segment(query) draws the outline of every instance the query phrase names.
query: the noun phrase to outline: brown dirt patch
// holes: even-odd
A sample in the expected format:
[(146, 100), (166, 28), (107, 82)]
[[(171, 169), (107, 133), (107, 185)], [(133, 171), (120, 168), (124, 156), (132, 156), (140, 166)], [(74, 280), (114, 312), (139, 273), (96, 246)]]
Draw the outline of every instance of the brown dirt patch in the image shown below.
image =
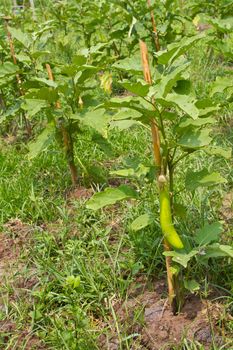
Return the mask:
[[(5, 232), (0, 232), (0, 311), (2, 314), (0, 321), (0, 349), (4, 349), (7, 345), (9, 341), (12, 345), (12, 349), (22, 349), (29, 350), (36, 349), (41, 350), (45, 348), (37, 336), (31, 332), (30, 328), (19, 329), (16, 321), (12, 321), (10, 316), (4, 317), (5, 310), (4, 303), (4, 299), (7, 298), (9, 304), (25, 300), (28, 302), (28, 297), (27, 290), (31, 289), (37, 284), (37, 279), (31, 270), (27, 270), (26, 276), (23, 272), (25, 264), (21, 256), (27, 254), (28, 247), (35, 229), (31, 226), (23, 223), (18, 219), (13, 219), (4, 225)], [(11, 287), (9, 293), (7, 285)], [(6, 283), (6, 288), (3, 287)]]
[(232, 223), (233, 221), (233, 191), (226, 194), (223, 199), (222, 206), (220, 212), (221, 215), (224, 220), (228, 223)]
[(13, 274), (17, 264), (17, 258), (19, 257), (20, 251), (22, 247), (27, 239), (28, 235), (32, 229), (29, 225), (22, 223), (19, 219), (10, 220), (7, 224), (3, 225), (7, 233), (0, 233), (0, 239), (1, 243), (0, 248), (0, 279), (7, 275)]
[(217, 322), (222, 311), (221, 305), (207, 300), (201, 300), (198, 296), (192, 295), (187, 296), (182, 311), (178, 315), (174, 316), (168, 304), (168, 300), (164, 298), (166, 291), (166, 283), (162, 281), (157, 283), (154, 291), (145, 290), (145, 288), (137, 288), (137, 293), (133, 292), (123, 304), (116, 302), (112, 306), (115, 316), (115, 321), (111, 320), (104, 325), (111, 329), (110, 334), (100, 336), (100, 345), (103, 349), (116, 350), (123, 346), (122, 339), (130, 339), (130, 349), (135, 350), (143, 349), (152, 350), (171, 350), (173, 345), (177, 346), (181, 342), (184, 337), (192, 341), (196, 341), (205, 346), (206, 350), (211, 348), (214, 334), (215, 344), (222, 345), (223, 339), (217, 326)]
[[(46, 350), (46, 347), (42, 344), (40, 340), (36, 335), (32, 334), (31, 333), (29, 329), (19, 330), (17, 330), (17, 326), (16, 323), (9, 321), (0, 321), (0, 340), (4, 342), (7, 346), (8, 341), (12, 340), (11, 341), (12, 347), (7, 349), (16, 349), (21, 350), (19, 349), (30, 350)], [(2, 350), (6, 347), (0, 347), (1, 350)], [(14, 338), (14, 340), (10, 339)]]
[(78, 187), (71, 190), (67, 193), (66, 194), (66, 200), (78, 200), (83, 199), (85, 200), (90, 198), (93, 194), (93, 190), (90, 188), (80, 187)]

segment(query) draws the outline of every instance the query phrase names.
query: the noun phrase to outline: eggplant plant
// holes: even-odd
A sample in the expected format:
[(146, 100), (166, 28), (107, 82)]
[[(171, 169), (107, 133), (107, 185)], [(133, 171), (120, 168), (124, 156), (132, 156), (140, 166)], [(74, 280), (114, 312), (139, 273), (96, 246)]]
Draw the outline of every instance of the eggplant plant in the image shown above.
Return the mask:
[[(99, 98), (94, 88), (98, 89), (99, 81), (99, 73), (103, 68), (99, 63), (105, 44), (101, 44), (87, 48), (81, 46), (71, 60), (64, 55), (65, 47), (60, 47), (60, 51), (54, 49), (53, 43), (47, 45), (45, 41), (54, 27), (54, 23), (48, 22), (42, 28), (38, 28), (31, 33), (22, 31), (13, 27), (7, 27), (11, 42), (16, 41), (15, 49), (7, 54), (7, 46), (3, 65), (0, 72), (2, 92), (2, 111), (0, 121), (2, 125), (8, 125), (17, 118), (20, 113), (26, 114), (33, 127), (33, 140), (28, 144), (29, 150), (28, 159), (32, 159), (48, 148), (51, 143), (56, 139), (63, 149), (71, 174), (72, 184), (76, 185), (78, 181), (77, 167), (75, 160), (73, 145), (75, 141), (74, 136), (88, 128), (92, 142), (109, 154), (112, 154), (111, 147), (107, 140), (107, 132), (108, 116), (103, 109), (93, 112), (93, 106), (99, 103), (99, 99), (105, 93), (99, 88)], [(15, 82), (17, 82), (21, 93), (13, 97), (9, 95), (10, 87), (15, 91)], [(77, 158), (84, 172), (88, 173), (87, 167)], [(4, 96), (9, 96), (8, 103), (4, 104)], [(37, 129), (43, 130), (38, 135)], [(61, 56), (64, 60), (59, 61)], [(13, 57), (14, 61), (10, 62)]]
[[(92, 95), (91, 91), (98, 83), (95, 77), (100, 68), (98, 66), (88, 65), (86, 56), (75, 56), (73, 65), (59, 65), (54, 67), (57, 73), (55, 79), (49, 62), (45, 64), (49, 79), (43, 78), (35, 78), (31, 80), (32, 86), (25, 97), (25, 102), (33, 105), (40, 104), (41, 110), (48, 121), (41, 133), (29, 145), (29, 158), (31, 159), (47, 149), (51, 143), (57, 139), (64, 150), (71, 174), (72, 184), (77, 185), (79, 176), (75, 162), (74, 145), (76, 137), (83, 134), (87, 128), (90, 131), (91, 139), (90, 141), (100, 146), (106, 153), (111, 154), (111, 147), (107, 140), (108, 121), (110, 117), (106, 114), (104, 109), (99, 109), (95, 111), (92, 105), (97, 104), (96, 97)], [(76, 157), (84, 172), (88, 172), (77, 154)]]
[[(183, 286), (180, 276), (181, 268), (187, 268), (188, 263), (195, 258), (197, 262), (205, 263), (209, 258), (222, 256), (233, 257), (233, 249), (229, 246), (217, 243), (219, 235), (222, 231), (222, 224), (218, 222), (206, 224), (193, 235), (189, 232), (177, 232), (173, 223), (174, 204), (176, 200), (176, 177), (182, 160), (187, 158), (195, 152), (201, 151), (211, 155), (220, 155), (231, 158), (231, 150), (221, 148), (216, 142), (214, 138), (213, 128), (216, 122), (216, 113), (220, 108), (220, 104), (215, 103), (211, 98), (197, 99), (190, 77), (190, 63), (185, 56), (188, 49), (206, 37), (203, 33), (190, 37), (184, 37), (178, 42), (168, 45), (166, 50), (161, 50), (153, 54), (158, 65), (154, 66), (149, 62), (149, 56), (146, 44), (141, 41), (140, 45), (142, 61), (141, 70), (135, 70), (131, 79), (125, 80), (120, 84), (132, 94), (124, 98), (112, 98), (103, 106), (114, 113), (112, 120), (118, 128), (122, 130), (135, 125), (143, 125), (151, 129), (153, 154), (156, 167), (155, 177), (157, 184), (160, 207), (160, 225), (164, 240), (164, 254), (166, 258), (169, 298), (171, 307), (175, 315), (183, 305), (182, 290)], [(136, 191), (126, 185), (122, 185), (118, 188), (107, 188), (102, 192), (96, 194), (86, 203), (89, 209), (96, 210), (125, 199), (131, 198), (135, 199), (139, 198), (140, 189)], [(200, 187), (209, 187), (225, 183), (226, 179), (213, 169), (212, 171), (205, 167), (196, 173), (188, 169), (185, 181), (185, 190), (193, 192)], [(151, 221), (147, 214), (143, 214), (131, 225), (140, 229), (149, 225)], [(190, 280), (185, 280), (184, 286), (191, 291), (198, 289), (198, 282)], [(214, 83), (212, 93), (221, 92), (220, 84)], [(128, 176), (127, 169), (120, 169), (117, 174), (123, 176)], [(230, 80), (224, 84), (224, 89), (231, 89)], [(128, 70), (132, 72), (133, 66), (129, 65)], [(153, 220), (157, 220), (155, 214)], [(103, 108), (102, 104), (99, 108)]]

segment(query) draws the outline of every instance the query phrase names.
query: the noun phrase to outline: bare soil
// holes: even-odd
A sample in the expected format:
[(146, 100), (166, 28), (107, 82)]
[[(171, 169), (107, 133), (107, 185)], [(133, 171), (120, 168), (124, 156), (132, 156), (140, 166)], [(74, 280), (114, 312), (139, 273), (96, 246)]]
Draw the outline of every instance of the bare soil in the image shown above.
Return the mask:
[(227, 193), (224, 197), (223, 199), (222, 206), (220, 212), (220, 213), (222, 217), (225, 221), (227, 224), (233, 223), (233, 189), (232, 192)]
[(89, 188), (82, 187), (78, 186), (80, 187), (73, 188), (66, 193), (65, 195), (66, 199), (68, 202), (69, 204), (69, 201), (78, 200), (85, 200), (90, 198), (93, 194), (93, 189)]
[(8, 277), (13, 274), (13, 273), (16, 268), (17, 263), (17, 259), (20, 253), (20, 248), (24, 245), (25, 239), (29, 232), (31, 228), (27, 225), (23, 224), (20, 220), (16, 219), (8, 222), (5, 226), (6, 233), (0, 233), (0, 239), (1, 243), (0, 248), (0, 278)]
[[(174, 316), (169, 307), (168, 300), (164, 298), (166, 291), (166, 282), (162, 281), (158, 281), (155, 285), (155, 291), (150, 291), (144, 288), (138, 288), (136, 294), (132, 293), (127, 300), (121, 304), (117, 302), (114, 306), (115, 314), (115, 320), (109, 320), (109, 327), (111, 330), (111, 335), (102, 335), (100, 338), (100, 344), (103, 349), (113, 350), (117, 350), (121, 348), (120, 340), (126, 337), (133, 339), (130, 349), (135, 350), (143, 349), (152, 350), (171, 350), (173, 345), (178, 346), (184, 337), (198, 342), (204, 346), (206, 350), (211, 348), (214, 339), (215, 344), (222, 345), (223, 339), (217, 325), (222, 309), (221, 304), (213, 303), (209, 300), (201, 300), (197, 295), (188, 295), (185, 300), (182, 310), (178, 315)], [(119, 338), (119, 331), (121, 335)]]
[[(29, 225), (23, 223), (17, 219), (9, 221), (4, 227), (6, 232), (0, 234), (0, 288), (0, 312), (3, 316), (5, 313), (4, 299), (7, 292), (7, 287), (5, 293), (4, 285), (11, 286), (11, 292), (6, 296), (9, 304), (14, 303), (19, 298), (22, 300), (28, 297), (26, 290), (31, 290), (38, 280), (34, 277), (24, 276), (22, 272), (24, 265), (25, 265), (20, 256), (27, 252), (27, 248), (30, 243), (34, 228)], [(37, 336), (31, 332), (30, 327), (22, 329), (20, 329), (16, 322), (12, 321), (10, 316), (3, 317), (0, 318), (0, 349), (5, 349), (5, 345), (11, 340), (12, 348), (19, 349), (31, 350), (33, 349), (42, 350), (46, 349)]]

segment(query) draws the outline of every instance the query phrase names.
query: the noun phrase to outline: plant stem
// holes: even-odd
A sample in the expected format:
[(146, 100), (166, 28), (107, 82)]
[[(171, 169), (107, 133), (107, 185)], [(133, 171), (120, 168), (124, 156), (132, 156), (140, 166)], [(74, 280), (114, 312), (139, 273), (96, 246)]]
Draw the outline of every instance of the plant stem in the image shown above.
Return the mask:
[(160, 171), (159, 172), (161, 171), (161, 160), (160, 147), (160, 143), (159, 132), (154, 120), (152, 120), (151, 123), (152, 142), (153, 146), (153, 150), (155, 161)]
[(174, 196), (173, 198), (174, 184), (174, 168), (172, 163), (169, 159), (167, 164), (169, 171), (169, 188), (170, 192), (171, 204), (172, 212), (173, 210), (173, 200)]
[(71, 135), (69, 131), (64, 125), (62, 122), (61, 127), (61, 129), (63, 137), (64, 146), (67, 159), (70, 170), (72, 180), (72, 184), (75, 186), (77, 184), (78, 178), (77, 173), (77, 169), (74, 160), (73, 141)]
[(178, 159), (174, 161), (172, 165), (173, 167), (181, 160), (185, 158), (190, 154), (188, 152), (184, 154), (179, 157)]
[(5, 110), (6, 107), (4, 99), (4, 96), (1, 90), (0, 93), (0, 108), (1, 110)]
[[(16, 66), (17, 63), (17, 60), (15, 54), (14, 46), (11, 34), (8, 27), (8, 21), (12, 18), (8, 17), (4, 17), (5, 23), (5, 27), (9, 44), (10, 46), (10, 50), (13, 61), (13, 62)], [(31, 125), (24, 112), (22, 114), (26, 130), (29, 137), (31, 136), (32, 132), (32, 130)], [(16, 74), (17, 84), (18, 82), (19, 92), (22, 97), (24, 94), (24, 92), (21, 85), (22, 85), (22, 82), (20, 77), (19, 74)]]
[[(176, 315), (181, 307), (183, 303), (182, 289), (180, 287), (180, 283), (179, 278), (180, 278), (179, 274), (174, 274), (170, 277), (172, 278), (172, 283), (174, 290), (174, 296), (172, 300), (172, 302), (170, 302), (172, 309), (174, 315)], [(169, 183), (170, 199), (172, 216), (173, 218), (174, 208), (174, 166), (171, 159), (169, 159), (167, 165), (168, 165), (169, 173)], [(170, 256), (170, 263), (172, 263), (171, 258)], [(168, 248), (166, 245), (166, 249)]]
[[(155, 161), (155, 162), (159, 169), (159, 174), (161, 170), (161, 161), (160, 144), (159, 131), (154, 119), (152, 119), (151, 122), (151, 130), (152, 136), (153, 150)], [(140, 41), (140, 43), (141, 57), (143, 66), (144, 78), (147, 83), (152, 84), (152, 80), (150, 71), (148, 55), (148, 52), (146, 44), (142, 41)]]
[[(156, 25), (153, 11), (152, 9), (150, 12), (152, 25), (153, 29), (154, 39), (155, 43), (156, 51), (160, 51), (160, 46), (158, 34)], [(151, 1), (149, 0), (147, 0), (148, 6), (150, 9), (151, 5)]]
[[(171, 268), (172, 266), (172, 262), (171, 257), (166, 256), (166, 266), (167, 274), (168, 288), (169, 300), (173, 313), (176, 314), (179, 306), (176, 289), (178, 288), (178, 284), (176, 282), (176, 277), (173, 273)], [(161, 186), (159, 179), (159, 175), (163, 174), (164, 172), (162, 159), (160, 149), (160, 140), (159, 131), (154, 119), (151, 122), (151, 130), (152, 134), (153, 150), (155, 162), (159, 170), (158, 175), (158, 181), (158, 186), (160, 192)], [(150, 72), (148, 56), (148, 52), (146, 44), (142, 41), (140, 41), (140, 46), (142, 62), (143, 66), (144, 78), (147, 83), (152, 84), (152, 81)], [(169, 251), (171, 249), (168, 243), (164, 238), (164, 247), (165, 251)], [(172, 184), (173, 187), (173, 181)]]
[[(172, 259), (172, 257), (168, 256), (166, 256), (166, 263), (167, 275), (168, 291), (169, 301), (173, 314), (177, 314), (178, 309), (179, 305), (178, 306), (175, 290), (175, 286), (174, 275), (171, 271)], [(164, 241), (164, 251), (170, 251), (171, 249), (165, 238)]]
[[(70, 171), (71, 175), (72, 183), (75, 186), (77, 183), (78, 179), (77, 170), (74, 159), (74, 154), (73, 141), (71, 133), (69, 129), (65, 127), (63, 119), (60, 126), (61, 129), (63, 140), (64, 147), (66, 156)], [(54, 81), (53, 73), (49, 64), (46, 64), (47, 73), (50, 80)], [(56, 101), (56, 108), (60, 110), (61, 106), (60, 101)]]

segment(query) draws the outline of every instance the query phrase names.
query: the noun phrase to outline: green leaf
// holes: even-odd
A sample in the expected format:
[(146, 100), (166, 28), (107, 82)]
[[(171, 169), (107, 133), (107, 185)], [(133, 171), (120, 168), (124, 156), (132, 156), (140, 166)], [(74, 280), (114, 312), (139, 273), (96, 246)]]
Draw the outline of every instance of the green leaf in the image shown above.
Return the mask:
[(16, 54), (15, 55), (15, 56), (17, 60), (18, 61), (26, 64), (30, 64), (31, 62), (31, 58), (27, 55), (26, 54), (21, 52), (22, 53)]
[(14, 28), (10, 27), (8, 27), (9, 30), (13, 38), (14, 38), (20, 42), (25, 48), (28, 48), (30, 44), (32, 41), (28, 35), (29, 34), (24, 33), (19, 29)]
[(51, 103), (52, 103), (57, 101), (59, 97), (57, 92), (54, 88), (48, 87), (43, 87), (37, 91), (36, 95), (38, 98), (39, 99), (45, 100)]
[(18, 101), (14, 104), (10, 105), (10, 106), (4, 113), (0, 114), (0, 124), (9, 118), (10, 118), (14, 117), (19, 110), (20, 110), (21, 106), (21, 105), (20, 101)]
[(227, 182), (226, 181), (218, 172), (215, 172), (209, 173), (209, 171), (205, 168), (198, 172), (188, 171), (186, 176), (185, 185), (186, 189), (190, 191), (193, 191), (197, 189), (195, 188), (202, 187), (207, 187)]
[(211, 124), (215, 123), (215, 119), (211, 117), (203, 118), (192, 119), (187, 117), (183, 117), (181, 121), (178, 126), (180, 127), (178, 128), (186, 128), (190, 126), (201, 126), (209, 124)]
[(218, 240), (220, 234), (223, 230), (223, 227), (221, 222), (214, 222), (216, 223), (208, 224), (208, 223), (204, 225), (205, 226), (196, 231), (194, 239), (197, 244), (201, 245), (205, 245)]
[(190, 64), (191, 63), (184, 63), (179, 66), (172, 66), (170, 69), (169, 73), (166, 74), (161, 76), (161, 80), (159, 84), (158, 85), (158, 89), (161, 95), (164, 97), (168, 94), (175, 85), (179, 79), (180, 80), (182, 77), (182, 73), (187, 70)]
[(83, 81), (94, 74), (101, 69), (100, 67), (86, 64), (80, 65), (79, 65), (78, 61), (77, 64), (74, 64), (64, 65), (61, 70), (61, 73), (69, 76), (74, 77), (74, 83), (76, 84), (79, 82)]
[(220, 156), (226, 159), (231, 159), (232, 155), (232, 151), (231, 148), (224, 148), (217, 146), (213, 146), (211, 147), (206, 147), (203, 149), (207, 154), (212, 155)]
[(111, 170), (110, 175), (114, 175), (122, 177), (138, 177), (136, 178), (144, 177), (148, 174), (151, 168), (144, 165), (145, 164), (140, 163), (135, 166), (128, 168), (121, 169), (112, 171)]
[(71, 276), (67, 276), (65, 282), (65, 287), (69, 287), (73, 289), (75, 289), (79, 287), (81, 283), (81, 279), (80, 276), (76, 276), (76, 277), (72, 275)]
[(197, 42), (205, 37), (205, 34), (202, 33), (191, 37), (184, 37), (178, 42), (173, 43), (169, 45), (168, 46), (167, 50), (157, 52), (156, 55), (159, 64), (167, 64), (172, 62), (177, 58), (182, 55), (191, 47)]
[(51, 52), (50, 51), (46, 51), (40, 50), (42, 51), (35, 51), (31, 53), (31, 56), (36, 59), (37, 59), (42, 56), (47, 55), (45, 56), (50, 55), (51, 55)]
[(168, 111), (163, 111), (162, 114), (163, 121), (165, 119), (167, 120), (174, 121), (176, 120), (178, 116), (177, 113), (172, 112)]
[(127, 108), (121, 108), (119, 112), (114, 115), (113, 118), (114, 121), (118, 120), (135, 119), (139, 119), (142, 115), (141, 113), (135, 110), (134, 110)]
[(102, 135), (102, 136), (107, 137), (107, 133), (109, 121), (111, 120), (111, 116), (106, 113), (105, 109), (101, 108), (100, 109), (90, 110), (86, 112), (82, 112), (79, 114), (73, 114), (70, 118), (80, 120), (82, 124), (88, 126), (92, 128)]
[(82, 49), (80, 50), (80, 54), (86, 57), (87, 56), (91, 54), (98, 54), (103, 52), (99, 50), (102, 49), (108, 44), (106, 43), (99, 43), (96, 45), (94, 45), (87, 49), (87, 48)]
[(199, 290), (200, 289), (200, 285), (197, 281), (193, 280), (188, 280), (184, 279), (184, 287), (192, 293), (193, 293)]
[(182, 147), (189, 149), (196, 149), (209, 145), (212, 140), (209, 136), (210, 131), (209, 129), (197, 130), (191, 128), (186, 130), (185, 130), (183, 134), (178, 141), (177, 144), (181, 146)]
[(172, 265), (174, 266), (171, 266), (169, 270), (170, 270), (170, 273), (174, 276), (178, 276), (181, 270), (180, 266), (176, 265)]
[(19, 67), (16, 65), (10, 62), (6, 62), (0, 65), (0, 78), (6, 77), (7, 76), (14, 75), (19, 71)]
[(73, 77), (75, 76), (78, 70), (78, 69), (77, 65), (73, 64), (69, 64), (71, 65), (66, 65), (62, 67), (61, 71), (61, 75), (62, 74)]
[[(189, 80), (179, 79), (176, 84), (173, 88), (174, 92), (178, 94), (185, 95), (185, 94), (187, 95), (192, 93), (192, 84), (190, 80)], [(185, 73), (187, 73), (186, 71)]]
[(128, 97), (119, 98), (121, 97), (116, 97), (112, 98), (105, 103), (106, 106), (112, 108), (118, 108), (118, 107), (127, 109), (131, 108), (132, 105), (135, 104), (139, 106), (139, 101), (135, 101), (135, 98), (131, 96), (126, 96)]
[(85, 56), (81, 55), (75, 55), (74, 57), (73, 55), (72, 62), (77, 66), (81, 66), (86, 64), (87, 60), (87, 58)]
[(122, 185), (117, 188), (107, 188), (102, 192), (96, 193), (87, 203), (87, 207), (88, 209), (97, 210), (106, 206), (114, 204), (120, 201), (132, 198), (133, 199), (137, 199), (138, 195), (137, 192), (128, 186), (124, 185)]
[(57, 101), (59, 97), (57, 92), (58, 91), (53, 88), (44, 86), (45, 87), (43, 87), (39, 89), (32, 89), (24, 96), (26, 100), (38, 100), (44, 101), (45, 104), (47, 100), (50, 103), (56, 102)]
[(153, 218), (148, 214), (144, 214), (140, 216), (133, 221), (130, 226), (131, 230), (136, 231), (138, 231), (148, 226), (153, 222)]
[(99, 67), (93, 66), (83, 65), (85, 66), (82, 66), (77, 69), (78, 71), (74, 78), (74, 83), (77, 85), (82, 84), (88, 79), (97, 73), (100, 69)]
[(197, 119), (199, 115), (199, 110), (196, 106), (195, 104), (196, 102), (195, 98), (191, 95), (184, 95), (172, 93), (169, 93), (165, 98), (160, 95), (158, 90), (156, 86), (153, 86), (150, 90), (150, 96), (154, 96), (156, 100), (156, 102), (160, 103), (162, 106), (167, 107), (173, 107), (173, 106), (178, 108), (190, 116), (194, 119)]
[(92, 136), (92, 141), (98, 144), (98, 145), (104, 153), (110, 157), (111, 157), (115, 154), (114, 153), (112, 146), (102, 135), (98, 133), (94, 133)]
[[(212, 114), (214, 112), (219, 110), (220, 108), (220, 106), (215, 103), (210, 99), (201, 99), (203, 100), (199, 100), (196, 102), (196, 106), (199, 110), (199, 117), (206, 117), (208, 114)], [(202, 118), (204, 119), (206, 118)]]
[(231, 246), (225, 245), (221, 245), (217, 243), (216, 243), (206, 247), (202, 252), (202, 257), (203, 255), (204, 259), (222, 257), (229, 257), (233, 258), (233, 249)]
[(212, 90), (211, 90), (210, 94), (211, 98), (213, 96), (217, 93), (222, 93), (227, 89), (233, 87), (233, 80), (231, 76), (229, 77), (217, 77), (215, 81), (212, 86)]
[(34, 80), (39, 82), (43, 84), (44, 85), (46, 85), (50, 87), (57, 88), (57, 83), (54, 81), (43, 78), (39, 78), (35, 77)]
[(135, 170), (132, 168), (124, 168), (126, 169), (121, 169), (113, 171), (110, 171), (110, 175), (114, 175), (122, 177), (131, 177), (135, 176)]
[(118, 120), (116, 121), (112, 121), (110, 125), (112, 129), (113, 128), (117, 128), (122, 131), (123, 130), (125, 130), (131, 128), (133, 126), (137, 125), (141, 125), (140, 123), (134, 120)]
[(170, 93), (172, 94), (168, 94), (166, 98), (166, 101), (171, 102), (194, 119), (198, 118), (199, 114), (199, 111), (195, 104), (196, 102), (196, 101), (193, 97), (189, 95), (184, 95), (176, 94)]
[(226, 17), (228, 18), (221, 19), (213, 18), (209, 18), (208, 21), (210, 23), (219, 31), (223, 33), (232, 33), (233, 27), (233, 17)]
[(42, 100), (34, 99), (25, 99), (21, 106), (22, 109), (26, 111), (27, 111), (28, 115), (32, 117), (33, 116), (38, 113), (41, 109), (47, 107), (47, 105), (46, 101)]
[(185, 253), (179, 253), (175, 251), (167, 251), (162, 254), (166, 256), (171, 256), (173, 261), (178, 263), (184, 267), (186, 268), (188, 263), (191, 259), (193, 257), (198, 254), (198, 250), (192, 250), (191, 252), (187, 254)]
[(174, 203), (174, 212), (175, 216), (177, 216), (183, 219), (184, 220), (187, 216), (187, 207), (182, 204), (175, 202)]
[(112, 65), (112, 68), (116, 68), (117, 69), (134, 73), (142, 73), (142, 66), (141, 59), (140, 55), (134, 55), (136, 56), (129, 57), (118, 61)]
[[(152, 107), (148, 102), (144, 101), (139, 97), (138, 98), (132, 97), (127, 97), (125, 98), (112, 98), (104, 104), (105, 108), (121, 108), (130, 109), (134, 110), (138, 112), (138, 114), (135, 113), (135, 116), (132, 118), (138, 118), (140, 112), (140, 121), (146, 122), (150, 123), (151, 117), (153, 117), (157, 116), (157, 112), (150, 108), (152, 108)], [(115, 117), (111, 118), (115, 120)]]
[(36, 157), (43, 151), (53, 142), (55, 135), (55, 128), (53, 124), (48, 124), (47, 126), (41, 133), (37, 138), (36, 140), (29, 143), (29, 150), (28, 157), (30, 160)]
[(139, 96), (144, 97), (148, 94), (149, 90), (149, 85), (143, 82), (139, 82), (139, 81), (135, 83), (131, 83), (131, 82), (126, 81), (120, 84), (126, 89), (134, 94), (138, 95)]

